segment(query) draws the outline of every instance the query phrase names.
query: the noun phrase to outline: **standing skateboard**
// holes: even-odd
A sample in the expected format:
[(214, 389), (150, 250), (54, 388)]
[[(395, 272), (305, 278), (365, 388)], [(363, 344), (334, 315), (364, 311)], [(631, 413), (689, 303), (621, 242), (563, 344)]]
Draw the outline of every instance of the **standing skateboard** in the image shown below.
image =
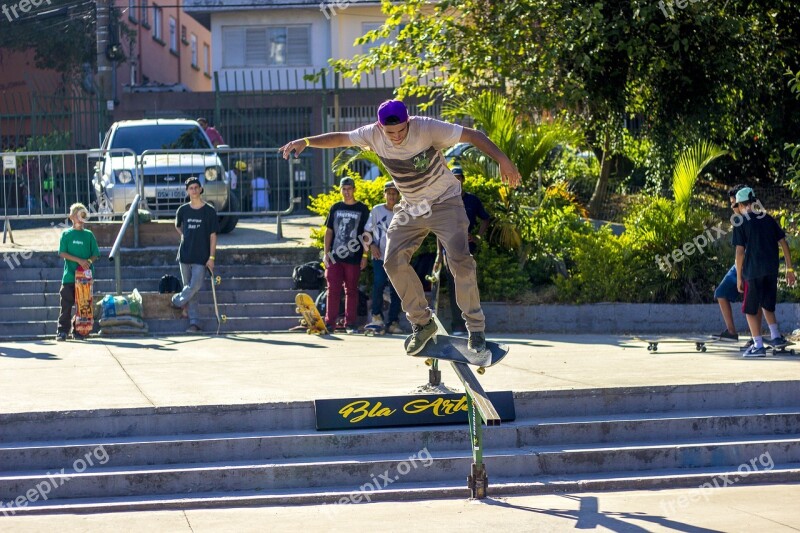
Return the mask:
[[(483, 374), (486, 368), (498, 364), (508, 353), (509, 349), (507, 345), (486, 341), (487, 350), (480, 354), (469, 351), (467, 338), (444, 335), (438, 335), (430, 339), (423, 349), (412, 357), (426, 358), (426, 364), (430, 366), (437, 360), (445, 360), (467, 364), (479, 367), (477, 373)], [(408, 336), (404, 344), (407, 349), (411, 336)]]
[(296, 312), (301, 315), (300, 324), (306, 328), (308, 334), (327, 334), (328, 331), (322, 318), (312, 298), (307, 293), (298, 293), (295, 298), (296, 308)]
[(82, 338), (86, 337), (92, 332), (94, 324), (92, 298), (93, 284), (93, 280), (91, 268), (88, 269), (78, 266), (75, 273), (75, 295), (76, 313), (73, 319), (73, 336), (76, 338)]
[(207, 267), (207, 269), (211, 277), (211, 287), (215, 313), (218, 324), (217, 333), (218, 335), (220, 330), (221, 324), (227, 322), (227, 316), (224, 314), (220, 315), (219, 311), (215, 288), (216, 286), (222, 283), (221, 276), (215, 276), (213, 271)]

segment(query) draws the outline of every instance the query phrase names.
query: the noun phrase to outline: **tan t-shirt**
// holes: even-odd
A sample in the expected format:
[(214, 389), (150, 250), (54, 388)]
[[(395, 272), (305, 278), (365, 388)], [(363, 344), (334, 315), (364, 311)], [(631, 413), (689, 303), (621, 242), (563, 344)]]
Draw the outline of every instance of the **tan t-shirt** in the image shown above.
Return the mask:
[(350, 140), (354, 145), (374, 151), (386, 167), (403, 197), (401, 203), (404, 208), (412, 210), (414, 215), (426, 214), (430, 206), (461, 194), (460, 184), (447, 166), (441, 150), (459, 143), (463, 129), (462, 126), (426, 117), (414, 116), (409, 118), (408, 133), (402, 144), (395, 145), (385, 136), (377, 123), (367, 125), (350, 132)]

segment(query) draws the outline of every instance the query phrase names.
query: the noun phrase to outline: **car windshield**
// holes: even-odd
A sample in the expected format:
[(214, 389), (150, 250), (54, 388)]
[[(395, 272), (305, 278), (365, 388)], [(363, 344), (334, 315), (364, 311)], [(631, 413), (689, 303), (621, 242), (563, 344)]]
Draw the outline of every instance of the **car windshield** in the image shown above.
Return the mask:
[(110, 149), (131, 149), (139, 156), (146, 150), (193, 149), (209, 149), (211, 146), (199, 127), (191, 124), (152, 124), (148, 125), (119, 127), (114, 134)]

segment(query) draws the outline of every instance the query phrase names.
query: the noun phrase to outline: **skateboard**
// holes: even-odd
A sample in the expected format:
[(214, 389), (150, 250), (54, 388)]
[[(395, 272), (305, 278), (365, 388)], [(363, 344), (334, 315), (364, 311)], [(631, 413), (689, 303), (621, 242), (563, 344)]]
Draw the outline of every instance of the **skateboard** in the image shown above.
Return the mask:
[(216, 318), (218, 323), (217, 334), (219, 334), (220, 328), (223, 323), (227, 322), (227, 316), (224, 314), (220, 314), (219, 311), (215, 287), (221, 284), (222, 281), (221, 276), (215, 276), (212, 270), (207, 267), (207, 269), (211, 277), (211, 285), (214, 307)]
[(384, 335), (386, 332), (386, 325), (368, 324), (364, 327), (364, 332), (365, 336), (373, 336)]
[[(487, 350), (482, 354), (477, 354), (469, 351), (467, 338), (444, 335), (437, 335), (429, 341), (422, 350), (412, 357), (426, 358), (426, 365), (431, 366), (438, 360), (445, 360), (467, 364), (478, 367), (477, 374), (484, 374), (486, 368), (500, 363), (510, 350), (507, 345), (486, 341)], [(409, 335), (404, 344), (407, 349), (411, 337)]]
[(93, 281), (91, 268), (88, 269), (78, 266), (75, 273), (75, 295), (76, 313), (73, 319), (73, 335), (81, 338), (86, 337), (92, 332), (94, 324), (92, 299)]
[(305, 327), (308, 334), (327, 334), (328, 331), (322, 318), (312, 298), (307, 293), (298, 293), (295, 298), (296, 308), (296, 312), (301, 315), (300, 324)]
[(784, 344), (769, 345), (765, 343), (768, 351), (772, 349), (773, 356), (783, 354), (795, 355), (795, 349), (787, 349), (787, 347), (795, 345), (795, 343), (787, 340)]
[(648, 344), (647, 349), (648, 351), (657, 352), (659, 344), (694, 344), (697, 352), (706, 352), (709, 344), (733, 344), (714, 337), (700, 337), (695, 339), (689, 338), (682, 339), (670, 338), (664, 338), (660, 339), (656, 338), (647, 338), (633, 337), (634, 340), (637, 340)]

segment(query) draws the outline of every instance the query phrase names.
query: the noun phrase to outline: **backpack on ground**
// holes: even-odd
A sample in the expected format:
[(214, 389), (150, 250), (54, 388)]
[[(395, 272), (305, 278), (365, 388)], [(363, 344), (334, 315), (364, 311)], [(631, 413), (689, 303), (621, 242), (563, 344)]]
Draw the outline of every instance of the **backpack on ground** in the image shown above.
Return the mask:
[(161, 279), (159, 283), (159, 293), (164, 294), (168, 294), (181, 292), (183, 288), (182, 284), (175, 276), (171, 275), (164, 275)]
[(298, 290), (321, 290), (325, 288), (326, 283), (324, 275), (324, 271), (319, 261), (312, 261), (295, 267), (292, 275), (293, 283), (293, 289)]

